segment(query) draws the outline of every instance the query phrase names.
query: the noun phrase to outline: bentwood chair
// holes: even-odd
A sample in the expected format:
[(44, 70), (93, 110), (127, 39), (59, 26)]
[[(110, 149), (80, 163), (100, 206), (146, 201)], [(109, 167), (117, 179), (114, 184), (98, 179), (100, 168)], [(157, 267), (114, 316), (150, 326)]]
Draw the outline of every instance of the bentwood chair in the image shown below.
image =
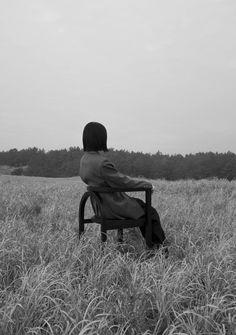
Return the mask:
[[(104, 242), (107, 240), (107, 230), (117, 230), (118, 234), (118, 242), (123, 242), (123, 229), (135, 227), (140, 227), (145, 226), (145, 239), (147, 247), (152, 247), (152, 231), (151, 208), (151, 196), (152, 192), (151, 189), (143, 188), (111, 188), (87, 187), (87, 191), (83, 195), (80, 201), (79, 210), (79, 238), (80, 238), (85, 229), (85, 224), (94, 223), (100, 224), (101, 228), (101, 241)], [(97, 203), (99, 207), (99, 193), (113, 193), (115, 192), (145, 192), (145, 216), (141, 218), (137, 219), (110, 219), (99, 217), (95, 215), (89, 218), (85, 218), (85, 206), (87, 201), (89, 197), (93, 198)]]

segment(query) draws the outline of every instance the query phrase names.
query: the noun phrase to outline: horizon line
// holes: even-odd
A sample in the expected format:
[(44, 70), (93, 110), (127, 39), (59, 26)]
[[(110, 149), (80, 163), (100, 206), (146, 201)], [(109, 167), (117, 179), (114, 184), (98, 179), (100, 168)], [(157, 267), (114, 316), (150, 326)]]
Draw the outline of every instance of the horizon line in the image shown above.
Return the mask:
[[(174, 153), (172, 154), (168, 153), (164, 153), (159, 150), (158, 149), (155, 153), (149, 152), (131, 150), (122, 148), (119, 149), (111, 147), (107, 149), (109, 150), (116, 151), (124, 151), (130, 153), (138, 153), (152, 155), (158, 155), (156, 154), (171, 156), (184, 156), (182, 157), (189, 155), (206, 154), (210, 153), (217, 154), (232, 154), (236, 155), (236, 153), (230, 150), (224, 151), (226, 152), (212, 151), (200, 151), (193, 153), (192, 152), (183, 154), (179, 153)], [(65, 150), (67, 151), (74, 148), (83, 151), (83, 148), (79, 146), (71, 146), (58, 149), (50, 149), (40, 148), (35, 146), (31, 146), (33, 147), (30, 147), (19, 149), (15, 147), (12, 148), (7, 150), (0, 150), (0, 153), (8, 152), (14, 150), (20, 151), (24, 150), (35, 149), (42, 151), (46, 153), (53, 151), (60, 151)]]

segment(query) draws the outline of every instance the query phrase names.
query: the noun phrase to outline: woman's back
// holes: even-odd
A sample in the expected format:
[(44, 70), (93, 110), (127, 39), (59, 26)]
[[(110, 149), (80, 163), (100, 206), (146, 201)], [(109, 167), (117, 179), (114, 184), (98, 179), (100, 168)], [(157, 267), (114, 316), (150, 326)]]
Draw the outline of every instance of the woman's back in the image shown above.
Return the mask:
[[(143, 181), (136, 181), (118, 172), (110, 161), (101, 153), (95, 151), (85, 152), (85, 153), (81, 159), (80, 166), (80, 174), (81, 178), (88, 186), (99, 187), (113, 187), (122, 188), (126, 187), (130, 188), (145, 187), (150, 184)], [(100, 200), (101, 213), (97, 213), (98, 209), (97, 205), (93, 202), (92, 204), (96, 214), (101, 215), (107, 218), (138, 218), (142, 216), (144, 212), (140, 205), (132, 198), (131, 198), (126, 194), (122, 192), (117, 192), (115, 193), (99, 194)]]

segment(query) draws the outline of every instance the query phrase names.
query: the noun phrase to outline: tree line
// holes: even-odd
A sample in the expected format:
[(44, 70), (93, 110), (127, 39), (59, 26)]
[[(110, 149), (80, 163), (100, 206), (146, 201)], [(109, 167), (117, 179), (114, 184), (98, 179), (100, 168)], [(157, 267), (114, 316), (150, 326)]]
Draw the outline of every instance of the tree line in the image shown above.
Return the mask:
[[(236, 179), (236, 155), (231, 152), (224, 153), (202, 152), (194, 154), (188, 154), (184, 156), (179, 154), (173, 155), (163, 154), (160, 152), (153, 154), (138, 152), (131, 152), (124, 150), (118, 150), (110, 149), (107, 155), (119, 170), (124, 173), (133, 177), (142, 177), (154, 179), (164, 179), (168, 180), (189, 179), (218, 178), (222, 178), (230, 180)], [(0, 165), (6, 165), (15, 167), (11, 174), (19, 175), (53, 177), (70, 177), (79, 175), (79, 168), (80, 160), (83, 154), (83, 150), (78, 147), (71, 147), (67, 149), (45, 151), (44, 149), (39, 149), (34, 147), (21, 150), (14, 149), (0, 152)]]

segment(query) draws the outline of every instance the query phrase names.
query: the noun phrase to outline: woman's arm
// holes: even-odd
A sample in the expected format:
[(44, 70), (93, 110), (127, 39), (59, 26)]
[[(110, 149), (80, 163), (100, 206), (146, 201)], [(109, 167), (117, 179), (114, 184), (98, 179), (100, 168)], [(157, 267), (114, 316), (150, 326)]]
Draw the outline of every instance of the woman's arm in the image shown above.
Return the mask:
[(125, 188), (125, 187), (130, 188), (136, 188), (141, 187), (148, 188), (152, 188), (152, 184), (148, 182), (144, 181), (138, 180), (133, 179), (119, 172), (112, 163), (108, 160), (104, 160), (101, 167), (101, 175), (102, 177), (107, 183), (110, 187)]

